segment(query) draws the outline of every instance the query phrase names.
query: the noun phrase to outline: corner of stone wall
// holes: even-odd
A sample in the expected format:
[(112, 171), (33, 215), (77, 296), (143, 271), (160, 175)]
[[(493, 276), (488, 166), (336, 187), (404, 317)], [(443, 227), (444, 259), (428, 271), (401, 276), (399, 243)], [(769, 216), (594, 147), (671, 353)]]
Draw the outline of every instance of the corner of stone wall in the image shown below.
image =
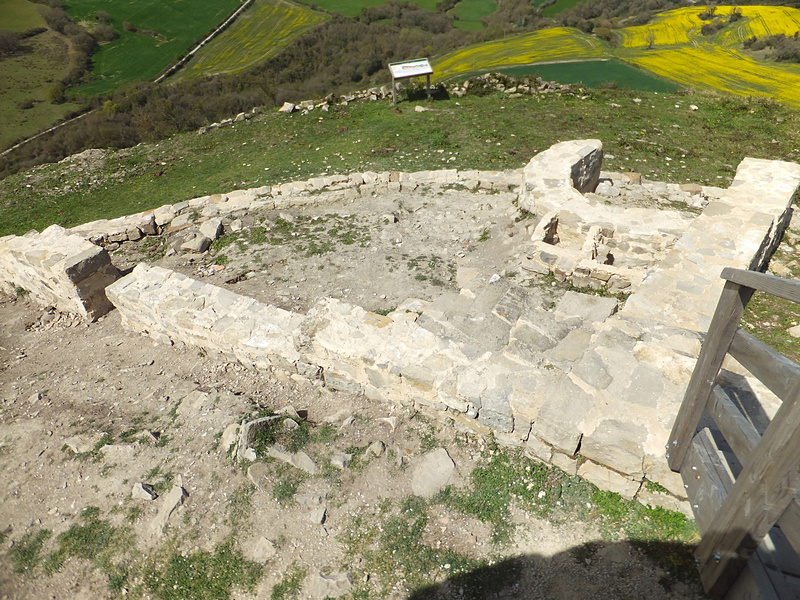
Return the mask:
[(519, 199), (519, 207), (535, 214), (541, 214), (558, 208), (566, 197), (575, 197), (585, 193), (594, 191), (599, 181), (603, 158), (602, 141), (595, 139), (587, 139), (561, 142), (534, 156), (523, 170), (523, 176)]
[(105, 288), (119, 278), (120, 274), (105, 250), (77, 236), (67, 233), (65, 229), (57, 225), (52, 225), (40, 233), (34, 231), (22, 236), (8, 236), (0, 239), (0, 286), (9, 292), (22, 288), (27, 291), (41, 304), (55, 306), (58, 310), (79, 315), (87, 320), (95, 320), (113, 308), (105, 293)]

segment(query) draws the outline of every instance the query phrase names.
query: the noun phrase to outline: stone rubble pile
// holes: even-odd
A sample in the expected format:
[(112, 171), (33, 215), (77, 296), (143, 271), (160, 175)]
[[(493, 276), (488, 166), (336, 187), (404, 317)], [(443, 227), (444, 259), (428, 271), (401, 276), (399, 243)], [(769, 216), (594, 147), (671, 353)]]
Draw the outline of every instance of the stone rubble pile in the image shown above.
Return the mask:
[[(454, 97), (463, 97), (469, 94), (485, 95), (489, 93), (500, 92), (511, 98), (515, 98), (530, 95), (554, 93), (574, 95), (583, 92), (581, 87), (557, 82), (545, 81), (539, 77), (530, 77), (518, 78), (498, 73), (485, 73), (485, 74), (450, 84), (439, 84), (432, 89), (436, 93), (444, 92)], [(334, 105), (347, 106), (350, 102), (363, 101), (390, 100), (393, 98), (391, 88), (383, 86), (342, 95), (337, 99), (332, 93), (321, 100), (305, 100), (298, 103), (285, 102), (277, 111), (288, 114), (299, 112), (304, 115), (314, 110), (328, 111)], [(398, 94), (407, 87), (401, 81), (396, 84)], [(213, 126), (199, 129), (198, 133), (204, 133)], [(231, 124), (234, 120), (228, 119), (224, 124)], [(411, 85), (410, 89), (415, 89), (419, 86)], [(225, 126), (222, 124), (214, 124), (214, 126)]]

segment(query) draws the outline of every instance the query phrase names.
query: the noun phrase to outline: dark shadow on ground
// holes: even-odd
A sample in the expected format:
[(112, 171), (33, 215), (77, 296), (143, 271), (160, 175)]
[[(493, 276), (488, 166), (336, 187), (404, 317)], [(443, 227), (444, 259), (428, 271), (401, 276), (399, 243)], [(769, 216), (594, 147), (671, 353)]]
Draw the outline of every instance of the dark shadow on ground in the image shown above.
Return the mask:
[(697, 599), (704, 598), (692, 557), (693, 547), (685, 544), (666, 542), (590, 542), (552, 556), (544, 556), (533, 554), (514, 557), (453, 576), (437, 584), (418, 589), (409, 596), (407, 600), (578, 600), (623, 600), (627, 599), (658, 600)]

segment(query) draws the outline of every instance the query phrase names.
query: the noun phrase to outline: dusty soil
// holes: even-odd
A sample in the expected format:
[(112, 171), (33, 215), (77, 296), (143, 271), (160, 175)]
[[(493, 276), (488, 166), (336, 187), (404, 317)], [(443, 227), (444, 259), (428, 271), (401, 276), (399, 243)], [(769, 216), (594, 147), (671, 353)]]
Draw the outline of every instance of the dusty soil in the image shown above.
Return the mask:
[[(457, 466), (451, 483), (467, 486), (470, 472), (491, 451), (484, 440), (433, 421), (407, 407), (378, 405), (363, 398), (329, 390), (283, 370), (254, 372), (191, 349), (162, 345), (124, 331), (115, 311), (88, 326), (36, 304), (29, 297), (0, 300), (0, 532), (0, 599), (153, 597), (137, 574), (118, 591), (110, 591), (106, 576), (88, 560), (70, 557), (56, 573), (47, 576), (40, 566), (27, 573), (17, 573), (9, 552), (26, 534), (49, 528), (54, 533), (41, 550), (43, 556), (55, 549), (57, 537), (79, 521), (82, 509), (94, 505), (113, 526), (130, 528), (130, 542), (114, 557), (115, 562), (155, 560), (170, 553), (188, 556), (231, 539), (244, 556), (263, 564), (263, 576), (253, 592), (234, 589), (233, 598), (276, 598), (275, 587), (296, 564), (306, 570), (299, 598), (320, 597), (320, 574), (348, 572), (353, 586), (343, 597), (414, 598), (402, 579), (382, 591), (379, 574), (348, 550), (356, 517), (376, 524), (384, 510), (395, 510), (412, 492), (412, 481), (419, 462), (432, 448), (445, 447)], [(180, 242), (180, 231), (155, 244), (151, 240), (124, 246), (113, 253), (113, 261), (124, 269), (145, 258), (291, 310), (306, 310), (321, 296), (334, 295), (373, 310), (390, 309), (411, 296), (428, 300), (505, 269), (526, 224), (511, 204), (512, 194), (470, 194), (457, 190), (440, 194), (388, 197), (351, 205), (310, 207), (304, 210), (232, 216), (241, 220), (241, 235), (201, 257), (166, 251)], [(675, 582), (626, 542), (602, 542), (596, 526), (580, 522), (548, 523), (515, 509), (512, 518), (520, 525), (509, 544), (493, 544), (489, 524), (438, 505), (430, 509), (422, 540), (429, 546), (493, 562), (475, 576), (496, 579), (509, 559), (517, 562), (520, 575), (493, 598), (695, 598), (696, 588)], [(328, 436), (316, 438), (304, 449), (320, 468), (317, 475), (299, 477), (296, 469), (270, 461), (254, 469), (228, 452), (226, 428), (265, 409), (300, 411), (318, 432), (326, 423)], [(154, 525), (168, 489), (179, 482), (189, 495), (170, 514), (163, 529)], [(374, 442), (383, 442), (385, 451), (361, 457), (342, 471), (328, 463), (339, 452), (358, 453)], [(445, 572), (435, 579), (442, 597), (462, 598), (463, 580), (448, 581)], [(152, 484), (163, 496), (151, 501), (130, 497), (135, 483)], [(309, 235), (317, 225), (318, 244), (333, 240), (330, 251), (309, 251)], [(291, 498), (281, 497), (278, 483), (292, 480), (298, 486)], [(195, 402), (181, 401), (197, 389), (208, 394)], [(332, 226), (347, 227), (351, 237), (328, 233)], [(104, 433), (114, 442), (97, 449)]]

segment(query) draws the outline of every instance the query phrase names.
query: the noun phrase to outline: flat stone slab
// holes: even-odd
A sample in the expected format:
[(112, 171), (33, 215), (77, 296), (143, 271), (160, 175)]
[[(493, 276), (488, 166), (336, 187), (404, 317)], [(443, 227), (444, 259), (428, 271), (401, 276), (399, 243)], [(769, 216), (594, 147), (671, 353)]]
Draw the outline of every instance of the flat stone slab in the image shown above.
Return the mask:
[(412, 474), (412, 490), (414, 494), (426, 498), (430, 498), (449, 483), (455, 469), (455, 463), (444, 448), (439, 448), (421, 457), (415, 465)]

